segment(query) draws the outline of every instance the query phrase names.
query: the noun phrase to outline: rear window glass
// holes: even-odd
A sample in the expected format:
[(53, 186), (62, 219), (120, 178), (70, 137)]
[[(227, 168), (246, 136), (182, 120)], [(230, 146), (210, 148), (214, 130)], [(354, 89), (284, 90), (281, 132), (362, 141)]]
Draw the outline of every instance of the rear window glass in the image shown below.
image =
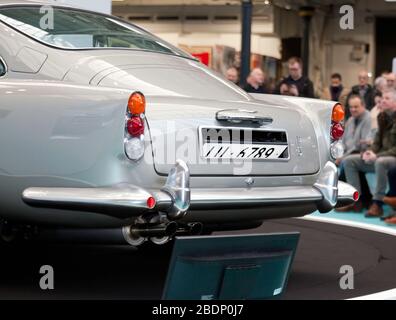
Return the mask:
[(23, 6), (0, 8), (0, 20), (22, 32), (46, 44), (57, 47), (67, 49), (118, 48), (126, 48), (172, 54), (192, 58), (188, 54), (151, 34), (135, 26), (114, 17), (73, 9), (52, 7), (52, 13), (41, 9), (43, 7), (35, 6), (23, 7)]

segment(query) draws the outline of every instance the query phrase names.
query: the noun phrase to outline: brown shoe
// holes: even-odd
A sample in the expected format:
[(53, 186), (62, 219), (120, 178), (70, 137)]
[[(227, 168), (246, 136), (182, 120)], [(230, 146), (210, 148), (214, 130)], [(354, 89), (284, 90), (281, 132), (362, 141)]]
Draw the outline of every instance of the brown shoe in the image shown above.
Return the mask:
[(373, 203), (370, 207), (366, 215), (364, 215), (368, 218), (377, 218), (383, 216), (383, 208), (379, 205), (377, 203)]
[(384, 201), (384, 203), (394, 208), (396, 208), (396, 197), (385, 197), (383, 201)]
[(335, 211), (338, 212), (355, 212), (357, 213), (362, 212), (363, 208), (363, 205), (361, 201), (359, 201), (355, 203), (344, 207), (336, 208)]
[(396, 225), (396, 217), (392, 217), (392, 218), (387, 219), (384, 221), (388, 224), (392, 225)]

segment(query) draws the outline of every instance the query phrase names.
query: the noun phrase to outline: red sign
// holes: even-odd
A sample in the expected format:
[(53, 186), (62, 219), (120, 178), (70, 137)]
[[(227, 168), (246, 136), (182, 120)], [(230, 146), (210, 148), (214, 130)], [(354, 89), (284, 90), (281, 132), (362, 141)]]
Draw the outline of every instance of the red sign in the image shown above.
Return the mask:
[(201, 62), (202, 63), (206, 65), (206, 66), (210, 66), (209, 65), (210, 54), (208, 52), (204, 52), (202, 53), (192, 53), (192, 57), (193, 56), (200, 60)]

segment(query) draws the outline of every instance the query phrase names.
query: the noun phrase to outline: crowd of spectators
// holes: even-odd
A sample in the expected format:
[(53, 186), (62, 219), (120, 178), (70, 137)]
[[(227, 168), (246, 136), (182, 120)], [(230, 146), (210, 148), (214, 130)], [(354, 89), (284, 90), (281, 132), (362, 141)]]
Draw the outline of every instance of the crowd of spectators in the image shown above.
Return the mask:
[[(337, 209), (342, 212), (361, 212), (365, 209), (369, 209), (365, 215), (369, 218), (380, 218), (389, 224), (396, 225), (396, 213), (385, 217), (383, 207), (386, 204), (396, 209), (396, 73), (385, 72), (375, 80), (374, 86), (370, 85), (370, 77), (368, 71), (360, 71), (357, 77), (358, 83), (350, 88), (344, 87), (341, 74), (336, 73), (331, 76), (330, 85), (324, 89), (319, 98), (339, 102), (344, 106), (346, 116), (343, 143), (345, 151), (344, 156), (336, 161), (340, 172), (340, 179), (346, 181), (357, 189), (362, 196), (358, 202), (352, 205)], [(315, 98), (314, 86), (311, 80), (303, 74), (303, 61), (299, 58), (293, 57), (288, 60), (288, 76), (282, 79), (274, 89), (270, 90), (266, 84), (266, 74), (259, 68), (253, 69), (246, 80), (246, 85), (243, 89), (250, 93), (262, 94), (267, 93), (309, 98)], [(226, 75), (227, 79), (238, 85), (239, 81), (238, 72), (236, 68), (229, 68)], [(371, 192), (366, 179), (366, 173), (375, 173), (375, 184)]]

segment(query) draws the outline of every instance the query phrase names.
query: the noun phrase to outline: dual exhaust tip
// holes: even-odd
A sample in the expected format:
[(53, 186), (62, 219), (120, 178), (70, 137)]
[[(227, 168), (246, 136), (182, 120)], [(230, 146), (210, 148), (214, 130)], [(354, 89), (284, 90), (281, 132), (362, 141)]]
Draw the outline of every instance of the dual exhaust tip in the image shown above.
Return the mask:
[(202, 223), (193, 223), (189, 224), (185, 227), (179, 228), (179, 225), (173, 221), (163, 225), (148, 226), (140, 227), (134, 227), (136, 226), (130, 228), (130, 235), (135, 238), (140, 237), (144, 238), (157, 237), (172, 237), (176, 235), (198, 235), (202, 233), (203, 227)]

